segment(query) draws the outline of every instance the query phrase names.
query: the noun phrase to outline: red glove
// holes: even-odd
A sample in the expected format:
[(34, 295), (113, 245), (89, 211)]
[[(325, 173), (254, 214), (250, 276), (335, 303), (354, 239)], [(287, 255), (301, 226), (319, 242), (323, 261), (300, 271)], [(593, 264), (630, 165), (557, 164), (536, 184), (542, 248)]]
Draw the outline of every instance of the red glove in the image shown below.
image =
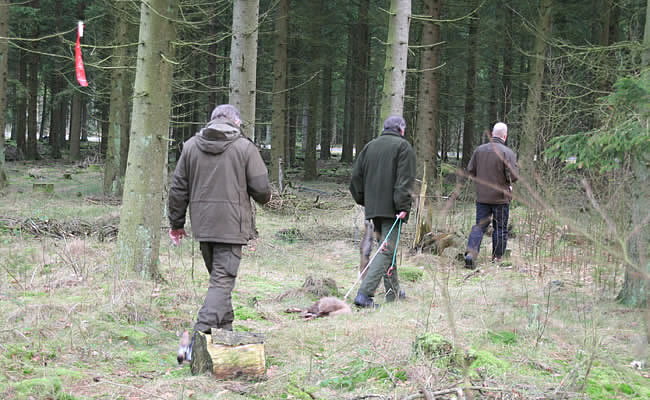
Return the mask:
[(180, 228), (181, 229), (170, 229), (169, 232), (169, 236), (172, 241), (174, 245), (178, 246), (180, 244), (180, 240), (187, 235), (184, 229)]
[(407, 215), (408, 213), (405, 211), (401, 211), (400, 213), (396, 215), (396, 217), (403, 220)]

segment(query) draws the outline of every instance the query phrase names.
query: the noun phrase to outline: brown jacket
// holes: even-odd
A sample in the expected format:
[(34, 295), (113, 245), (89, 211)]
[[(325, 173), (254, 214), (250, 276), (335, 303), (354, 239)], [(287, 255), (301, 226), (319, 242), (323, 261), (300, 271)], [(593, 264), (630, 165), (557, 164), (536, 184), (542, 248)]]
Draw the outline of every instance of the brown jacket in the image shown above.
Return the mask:
[(519, 179), (519, 170), (515, 153), (505, 145), (503, 140), (496, 137), (492, 137), (491, 141), (480, 146), (475, 150), (469, 163), (467, 169), (470, 175), (475, 178), (477, 195), (476, 200), (479, 203), (494, 204), (508, 204), (512, 198), (511, 185)]
[(184, 227), (186, 216), (186, 210), (189, 204), (193, 236), (197, 241), (237, 244), (245, 244), (252, 236), (252, 216), (250, 196), (256, 201), (263, 204), (270, 200), (271, 192), (266, 167), (256, 147), (249, 139), (242, 135), (240, 128), (226, 119), (216, 119), (209, 122), (201, 131), (184, 143), (184, 147), (173, 176), (169, 194), (168, 212), (171, 229), (179, 229)]

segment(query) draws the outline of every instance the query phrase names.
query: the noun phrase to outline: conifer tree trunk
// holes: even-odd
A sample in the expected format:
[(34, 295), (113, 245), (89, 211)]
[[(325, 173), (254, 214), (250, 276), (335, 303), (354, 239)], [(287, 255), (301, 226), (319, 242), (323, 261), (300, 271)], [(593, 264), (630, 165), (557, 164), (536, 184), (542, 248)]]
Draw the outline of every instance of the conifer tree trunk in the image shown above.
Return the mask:
[[(306, 117), (307, 123), (306, 133), (303, 129), (304, 174), (304, 180), (312, 180), (317, 178), (318, 174), (316, 156), (316, 149), (318, 129), (318, 108), (321, 76), (319, 75), (309, 83), (307, 97)], [(320, 0), (319, 5), (318, 16), (311, 21), (309, 36), (309, 41), (311, 60), (310, 71), (314, 74), (322, 72), (322, 61), (320, 41), (321, 38), (322, 18), (325, 0)]]
[[(214, 42), (208, 46), (207, 68), (208, 79), (207, 77), (207, 84), (209, 88), (217, 88), (217, 59), (218, 43)], [(205, 106), (205, 115), (200, 120), (207, 120), (210, 118), (212, 110), (218, 105), (217, 100), (217, 93), (216, 89), (211, 89), (208, 94), (207, 103)], [(217, 31), (217, 23), (216, 19), (220, 17), (215, 17), (209, 21), (208, 30), (210, 37), (216, 37)], [(214, 13), (214, 10), (210, 11)]]
[(289, 118), (289, 123), (288, 142), (286, 146), (287, 152), (287, 167), (294, 167), (296, 164), (296, 152), (297, 132), (298, 116), (299, 108), (297, 102), (297, 96), (294, 95), (290, 97)]
[[(417, 107), (418, 112), (415, 133), (416, 138), (417, 174), (421, 177), (425, 167), (430, 181), (435, 180), (437, 166), (436, 161), (438, 150), (436, 146), (438, 127), (437, 123), (439, 75), (434, 69), (438, 67), (440, 50), (439, 43), (441, 38), (439, 24), (432, 21), (426, 21), (423, 28), (421, 45), (426, 46), (422, 51), (420, 67), (422, 71), (418, 90)], [(425, 0), (424, 5), (424, 15), (433, 19), (440, 19), (441, 0)]]
[[(640, 153), (633, 161), (632, 171), (636, 182), (640, 182), (629, 192), (634, 199), (632, 207), (632, 226), (634, 231), (627, 243), (627, 253), (628, 257), (623, 288), (617, 297), (619, 301), (625, 304), (639, 307), (646, 306), (646, 321), (647, 338), (650, 345), (650, 260), (648, 256), (648, 252), (650, 237), (650, 226), (647, 222), (647, 218), (650, 207), (650, 187), (647, 183), (650, 179), (650, 156), (646, 150)], [(650, 80), (650, 20), (650, 0), (647, 0), (643, 47), (641, 57), (642, 79)], [(646, 114), (641, 121), (641, 125), (648, 129), (650, 123)]]
[[(54, 62), (55, 69), (50, 76), (51, 98), (49, 139), (49, 143), (51, 147), (51, 156), (55, 159), (61, 159), (61, 153), (60, 148), (62, 142), (61, 137), (65, 137), (65, 131), (63, 119), (64, 102), (59, 93), (63, 90), (63, 83), (58, 74), (59, 63)], [(62, 16), (63, 8), (62, 4), (63, 0), (55, 0), (55, 19), (56, 29), (59, 33), (62, 29)]]
[(6, 128), (5, 114), (7, 106), (7, 93), (8, 71), (8, 32), (9, 10), (9, 4), (7, 0), (0, 0), (0, 190), (7, 186), (7, 178), (5, 170), (5, 126)]
[(70, 119), (71, 119), (70, 124), (69, 153), (69, 161), (75, 161), (80, 159), (80, 148), (82, 115), (82, 101), (80, 92), (76, 91), (73, 95)]
[(408, 48), (409, 27), (411, 11), (411, 0), (391, 0), (391, 5), (389, 15), (389, 24), (386, 53), (386, 60), (384, 70), (384, 83), (382, 96), (381, 115), (381, 122), (391, 115), (397, 115), (402, 116), (403, 112), (406, 80)]
[(64, 120), (65, 106), (65, 101), (60, 94), (62, 87), (62, 82), (54, 76), (53, 80), (51, 98), (52, 96), (52, 110), (50, 116), (50, 134), (51, 154), (54, 159), (59, 159), (62, 157), (60, 149), (61, 149), (61, 144), (65, 137), (65, 124)]
[(275, 60), (273, 68), (273, 72), (274, 78), (273, 82), (271, 142), (271, 180), (275, 182), (279, 181), (279, 162), (282, 158), (287, 166), (287, 162), (285, 152), (287, 136), (287, 122), (288, 104), (287, 106), (288, 94), (287, 90), (288, 82), (288, 66), (289, 0), (280, 0), (277, 5), (275, 25), (275, 39), (274, 48)]
[(122, 176), (120, 168), (121, 162), (121, 142), (124, 131), (129, 129), (129, 99), (127, 93), (131, 92), (127, 88), (130, 84), (130, 76), (127, 71), (126, 50), (125, 46), (128, 42), (127, 4), (123, 2), (115, 2), (114, 31), (113, 68), (111, 75), (111, 92), (110, 96), (108, 137), (106, 149), (106, 158), (103, 181), (103, 191), (105, 195), (119, 195), (122, 191)]
[(502, 89), (503, 91), (500, 95), (502, 102), (501, 117), (503, 122), (508, 122), (512, 103), (512, 92), (513, 56), (513, 42), (512, 38), (513, 32), (513, 11), (509, 6), (504, 9), (505, 14), (504, 33), (503, 37), (504, 43), (502, 78)]
[(305, 117), (307, 123), (306, 132), (303, 129), (304, 174), (304, 180), (313, 180), (317, 178), (318, 174), (317, 168), (316, 153), (317, 119), (319, 92), (319, 79), (313, 79), (310, 85), (309, 91), (307, 95), (307, 104)]
[(539, 122), (539, 110), (542, 94), (542, 87), (544, 79), (544, 74), (546, 47), (547, 40), (550, 36), (551, 24), (551, 20), (552, 0), (541, 0), (541, 5), (539, 11), (537, 29), (533, 51), (532, 70), (528, 92), (525, 115), (523, 119), (523, 127), (520, 138), (520, 164), (523, 171), (528, 171), (532, 173), (534, 170), (534, 160), (537, 150), (537, 141), (540, 129)]
[(332, 67), (329, 63), (323, 67), (322, 92), (322, 121), (321, 125), (322, 127), (320, 141), (320, 160), (329, 160), (331, 155), (330, 148), (332, 137)]
[[(34, 41), (30, 45), (32, 52), (26, 57), (29, 61), (28, 70), (28, 84), (27, 88), (28, 92), (27, 106), (27, 137), (25, 158), (31, 160), (38, 159), (37, 146), (38, 122), (38, 97), (39, 79), (38, 81), (39, 66), (38, 41)], [(30, 27), (32, 37), (37, 38), (39, 34), (38, 25)], [(38, 12), (39, 4), (39, 0), (32, 0), (30, 6), (34, 9), (34, 13)]]
[(44, 85), (43, 89), (42, 106), (40, 122), (38, 129), (38, 139), (43, 141), (44, 135), (46, 122), (49, 106), (50, 99), (48, 95), (48, 88), (45, 79), (43, 79)]
[[(476, 81), (476, 67), (477, 59), (479, 15), (475, 14), (470, 17), (469, 26), (469, 45), (467, 49), (467, 65), (463, 130), (462, 157), (462, 167), (465, 168), (468, 164), (472, 154), (475, 140), (474, 127), (475, 122), (474, 109), (474, 105)], [(476, 10), (479, 4), (478, 0), (472, 2), (472, 10)]]
[(351, 131), (354, 135), (354, 146), (357, 156), (368, 141), (370, 136), (367, 113), (369, 109), (368, 98), (368, 75), (370, 43), (368, 20), (368, 15), (370, 4), (369, 0), (359, 0), (358, 19), (353, 42), (354, 46), (352, 54), (353, 59), (352, 64), (352, 97)]
[(19, 72), (18, 70), (20, 87), (17, 91), (16, 120), (16, 124), (17, 128), (16, 137), (17, 152), (18, 152), (24, 155), (26, 151), (27, 113), (27, 96), (26, 89), (28, 85), (27, 72), (28, 58), (27, 53), (23, 50), (19, 50)]
[(342, 152), (340, 162), (352, 162), (353, 160), (354, 133), (351, 128), (352, 110), (352, 105), (354, 93), (352, 92), (353, 88), (352, 82), (353, 76), (352, 56), (354, 49), (354, 28), (351, 23), (348, 28), (348, 37), (346, 63), (345, 78), (344, 118), (342, 136)]
[(157, 277), (162, 213), (162, 195), (167, 156), (174, 52), (173, 43), (175, 33), (173, 20), (177, 13), (176, 0), (143, 0), (141, 7), (139, 40), (133, 104), (133, 119), (127, 169), (125, 179), (117, 248), (118, 261), (122, 265), (137, 272), (144, 277)]
[(230, 80), (229, 86), (230, 94), (229, 103), (235, 106), (240, 111), (242, 118), (242, 131), (248, 137), (254, 140), (255, 126), (256, 73), (259, 6), (259, 0), (234, 0), (233, 9), (233, 21), (232, 30)]
[(39, 57), (38, 53), (33, 53), (30, 55), (29, 74), (29, 88), (27, 125), (28, 129), (27, 140), (26, 159), (33, 160), (38, 159), (39, 157), (37, 149), (38, 122), (38, 92), (39, 82), (38, 77), (39, 69)]
[(81, 106), (80, 137), (80, 141), (83, 142), (87, 142), (88, 140), (88, 107), (86, 103), (87, 102), (82, 101)]
[(498, 80), (499, 60), (494, 53), (490, 58), (488, 81), (489, 79), (489, 95), (487, 111), (487, 118), (485, 122), (489, 124), (489, 126), (482, 125), (485, 129), (490, 128), (503, 117), (498, 115), (497, 107), (498, 105), (498, 97), (497, 86)]

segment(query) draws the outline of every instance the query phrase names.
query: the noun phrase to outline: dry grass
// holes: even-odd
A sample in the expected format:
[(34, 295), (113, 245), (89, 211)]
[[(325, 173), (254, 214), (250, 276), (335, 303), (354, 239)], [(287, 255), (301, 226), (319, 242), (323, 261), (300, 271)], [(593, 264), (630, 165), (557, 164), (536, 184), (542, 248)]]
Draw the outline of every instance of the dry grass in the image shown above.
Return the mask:
[[(342, 297), (357, 279), (358, 253), (355, 230), (363, 218), (349, 197), (340, 196), (346, 185), (309, 183), (304, 186), (329, 193), (325, 195), (293, 190), (294, 210), (260, 209), (257, 218), (261, 238), (245, 248), (234, 296), (236, 328), (265, 333), (268, 377), (258, 382), (216, 381), (208, 376), (191, 377), (188, 366), (176, 366), (175, 353), (179, 332), (190, 327), (203, 300), (208, 279), (197, 245), (188, 240), (176, 249), (163, 238), (159, 263), (164, 283), (144, 281), (121, 269), (112, 257), (113, 242), (99, 242), (95, 236), (61, 240), (7, 231), (0, 232), (0, 351), (0, 398), (85, 399), (241, 399), (312, 399), (412, 398), (422, 391), (434, 392), (463, 385), (486, 386), (491, 390), (473, 391), (475, 398), (642, 398), (650, 393), (647, 370), (633, 370), (628, 364), (638, 356), (643, 330), (642, 314), (612, 301), (621, 279), (612, 277), (617, 263), (593, 263), (593, 248), (559, 241), (562, 227), (522, 226), (517, 238), (509, 242), (513, 253), (509, 264), (492, 265), (484, 258), (491, 241), (485, 237), (479, 273), (470, 273), (457, 262), (428, 254), (412, 254), (403, 247), (400, 264), (426, 271), (418, 282), (402, 282), (408, 300), (383, 306), (377, 311), (358, 311), (337, 317), (307, 321), (283, 311), (290, 306), (306, 307), (315, 300), (308, 295), (280, 296), (301, 286), (307, 276), (335, 279)], [(11, 192), (0, 206), (0, 215), (55, 215), (61, 219), (78, 216), (99, 217), (117, 213), (118, 205), (88, 203), (64, 190), (53, 197), (32, 198), (30, 193)], [(437, 333), (455, 342), (460, 351), (474, 354), (479, 360), (467, 371), (434, 358), (415, 356), (412, 350), (415, 338), (425, 333)], [(473, 218), (473, 206), (456, 202), (436, 225), (466, 234)], [(275, 234), (282, 229), (297, 229), (303, 234), (294, 240)], [(513, 210), (512, 220), (522, 222), (529, 212), (523, 207)], [(96, 179), (95, 172), (74, 175), (80, 184)], [(598, 285), (596, 269), (602, 269), (611, 283)], [(55, 174), (50, 169), (40, 168), (40, 175)], [(14, 179), (25, 171), (13, 168)], [(635, 393), (627, 394), (623, 385), (629, 385)], [(383, 304), (381, 285), (376, 297)], [(454, 392), (435, 397), (450, 399)], [(548, 245), (552, 234), (557, 245)], [(404, 236), (412, 235), (408, 224)]]

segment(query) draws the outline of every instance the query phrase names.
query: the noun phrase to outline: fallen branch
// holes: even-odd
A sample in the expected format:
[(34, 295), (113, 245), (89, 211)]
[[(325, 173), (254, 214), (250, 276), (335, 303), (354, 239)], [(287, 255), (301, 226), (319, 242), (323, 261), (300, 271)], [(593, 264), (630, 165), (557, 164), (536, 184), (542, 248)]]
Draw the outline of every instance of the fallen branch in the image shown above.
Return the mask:
[(6, 265), (2, 264), (3, 268), (7, 273), (20, 288), (24, 291), (26, 291), (25, 287), (21, 284), (19, 280), (10, 272)]
[(427, 399), (427, 396), (439, 396), (448, 394), (457, 393), (463, 390), (486, 391), (510, 392), (513, 389), (505, 388), (492, 387), (474, 386), (471, 386), (462, 388), (457, 387), (439, 390), (437, 391), (424, 391), (407, 396), (401, 399), (404, 400), (413, 400), (422, 398)]

